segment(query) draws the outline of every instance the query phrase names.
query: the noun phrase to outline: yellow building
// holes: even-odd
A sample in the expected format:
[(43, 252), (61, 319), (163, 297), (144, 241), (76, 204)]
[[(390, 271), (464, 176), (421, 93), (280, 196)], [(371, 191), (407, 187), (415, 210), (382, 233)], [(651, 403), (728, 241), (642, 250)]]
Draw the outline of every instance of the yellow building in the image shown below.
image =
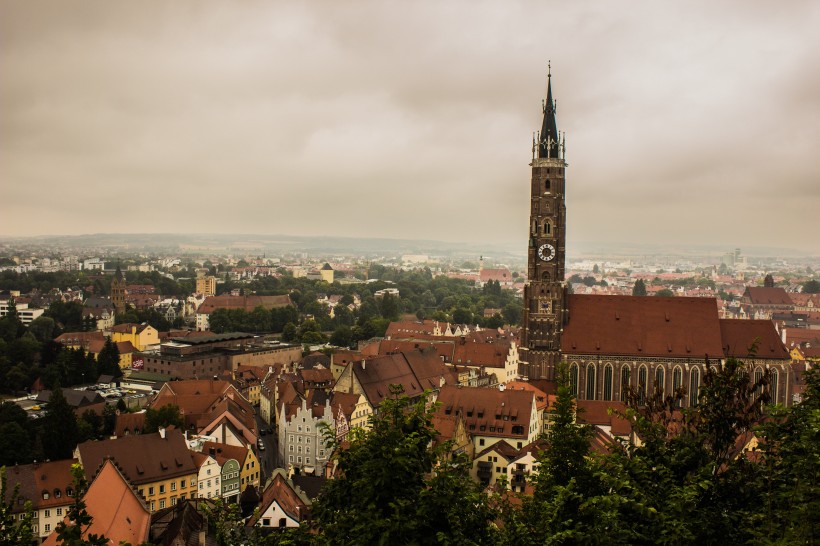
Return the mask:
[(91, 482), (97, 470), (107, 457), (111, 457), (143, 497), (152, 512), (175, 505), (179, 500), (196, 497), (198, 471), (181, 430), (173, 429), (164, 429), (152, 434), (129, 435), (116, 439), (83, 442), (76, 447), (75, 454), (83, 467), (87, 479)]
[(249, 448), (248, 447), (247, 452), (240, 474), (240, 487), (243, 492), (248, 486), (252, 485), (258, 489), (260, 487), (261, 465), (253, 449)]
[(212, 296), (216, 295), (216, 277), (212, 276), (204, 276), (202, 277), (197, 277), (196, 282), (196, 292), (205, 296)]
[(333, 268), (328, 264), (330, 263), (325, 263), (323, 267), (322, 267), (320, 271), (320, 275), (322, 280), (331, 284), (334, 282), (334, 272)]
[(150, 346), (159, 345), (160, 341), (158, 331), (150, 325), (146, 323), (142, 324), (126, 323), (113, 327), (111, 333), (111, 339), (115, 342), (121, 342), (130, 341), (134, 348), (138, 351), (143, 351)]

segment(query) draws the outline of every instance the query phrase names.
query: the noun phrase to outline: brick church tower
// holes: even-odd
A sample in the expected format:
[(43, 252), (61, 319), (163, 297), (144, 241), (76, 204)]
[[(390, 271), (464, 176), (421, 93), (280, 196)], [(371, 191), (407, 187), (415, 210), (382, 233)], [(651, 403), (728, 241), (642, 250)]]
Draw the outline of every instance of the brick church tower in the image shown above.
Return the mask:
[(126, 282), (119, 264), (118, 263), (114, 277), (112, 280), (110, 288), (110, 297), (116, 314), (121, 314), (125, 312), (126, 305), (125, 300), (125, 288)]
[(556, 125), (556, 103), (553, 99), (551, 85), (551, 73), (548, 73), (547, 97), (542, 107), (543, 117), (541, 130), (534, 135), (532, 151), (531, 199), (527, 283), (524, 290), (523, 327), (521, 343), (521, 353), (525, 366), (524, 370), (530, 379), (554, 379), (555, 366), (561, 361), (561, 333), (568, 317), (566, 305), (567, 293), (564, 281), (565, 273), (566, 218), (565, 203), (565, 142)]

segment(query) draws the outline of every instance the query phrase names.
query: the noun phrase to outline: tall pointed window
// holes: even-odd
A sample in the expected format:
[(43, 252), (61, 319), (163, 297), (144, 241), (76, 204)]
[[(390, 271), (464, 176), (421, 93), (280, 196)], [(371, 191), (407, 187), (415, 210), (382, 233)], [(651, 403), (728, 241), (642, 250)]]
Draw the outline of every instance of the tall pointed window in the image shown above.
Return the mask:
[(593, 364), (588, 364), (586, 371), (586, 400), (595, 400), (596, 373), (595, 368)]
[(578, 384), (579, 368), (577, 363), (573, 363), (570, 367), (570, 385), (573, 395), (578, 396)]
[(611, 364), (605, 365), (604, 374), (603, 399), (608, 401), (612, 400), (613, 374), (613, 369)]
[(658, 365), (655, 371), (655, 390), (661, 394), (665, 391), (665, 369), (662, 365)]
[[(682, 369), (679, 367), (675, 367), (673, 371), (673, 380), (672, 384), (673, 394), (682, 386), (683, 376)], [(677, 405), (680, 406), (680, 400), (678, 400)]]
[(625, 400), (625, 395), (627, 390), (630, 385), (630, 380), (631, 372), (628, 366), (624, 365), (621, 371), (621, 400)]
[(648, 386), (648, 370), (646, 365), (642, 365), (639, 369), (638, 380), (638, 385), (639, 395), (642, 402), (646, 399)]
[(771, 369), (770, 382), (770, 403), (776, 404), (780, 402), (778, 383), (779, 375), (777, 369)]
[(697, 405), (698, 401), (699, 390), (700, 384), (700, 369), (694, 366), (690, 372), (689, 402), (689, 407), (693, 407)]
[(552, 232), (552, 228), (551, 224), (549, 220), (545, 220), (543, 224), (543, 235), (550, 235)]

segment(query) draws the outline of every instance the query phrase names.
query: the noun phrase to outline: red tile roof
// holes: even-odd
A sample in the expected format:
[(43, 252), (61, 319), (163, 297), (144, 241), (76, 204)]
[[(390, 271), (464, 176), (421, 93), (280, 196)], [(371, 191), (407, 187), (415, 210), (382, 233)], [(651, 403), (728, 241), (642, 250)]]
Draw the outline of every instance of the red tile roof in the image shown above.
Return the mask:
[[(741, 358), (767, 358), (790, 359), (789, 353), (783, 344), (775, 329), (772, 321), (767, 320), (720, 319), (720, 327), (725, 356)], [(756, 343), (756, 351), (753, 355), (749, 349)]]
[(744, 297), (748, 297), (751, 304), (793, 305), (793, 302), (788, 293), (781, 287), (754, 287), (748, 286), (744, 293)]
[(141, 498), (134, 491), (131, 485), (116, 467), (111, 460), (107, 460), (97, 474), (83, 498), (86, 504), (86, 510), (93, 519), (86, 532), (102, 535), (110, 539), (111, 544), (127, 543), (132, 544), (142, 544), (148, 541), (150, 528), (150, 512)]
[(569, 320), (562, 336), (562, 350), (564, 354), (597, 354), (700, 358), (704, 357), (721, 358), (723, 354), (717, 308), (713, 299), (709, 298), (569, 295)]
[(127, 478), (135, 485), (143, 484), (190, 474), (197, 472), (181, 430), (167, 429), (164, 438), (158, 433), (123, 436), (114, 440), (88, 441), (77, 445), (87, 480), (91, 480), (106, 457), (112, 457)]
[[(446, 385), (440, 391), (437, 401), (441, 404), (436, 412), (446, 416), (460, 412), (466, 423), (471, 434), (522, 439), (526, 439), (529, 433), (530, 421), (535, 402), (534, 392), (518, 390), (501, 390), (490, 388), (458, 387)], [(521, 426), (520, 431), (513, 432), (513, 426)], [(496, 430), (490, 432), (490, 426)]]

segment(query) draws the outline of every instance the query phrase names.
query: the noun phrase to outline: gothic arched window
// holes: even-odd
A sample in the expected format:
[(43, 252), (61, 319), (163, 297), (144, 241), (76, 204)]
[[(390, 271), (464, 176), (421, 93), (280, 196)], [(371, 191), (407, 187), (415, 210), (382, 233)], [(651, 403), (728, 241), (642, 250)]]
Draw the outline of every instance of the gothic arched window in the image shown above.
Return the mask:
[(665, 370), (663, 366), (659, 365), (656, 369), (655, 374), (655, 391), (663, 394), (665, 387)]
[(547, 178), (544, 182), (545, 192), (549, 192), (550, 190), (550, 180), (548, 179)]
[(621, 400), (624, 400), (626, 391), (630, 384), (630, 378), (631, 372), (628, 366), (623, 366), (621, 372)]
[(552, 227), (550, 222), (551, 221), (547, 220), (543, 222), (543, 235), (550, 235), (552, 231)]
[(543, 272), (542, 275), (542, 282), (548, 283), (551, 282), (551, 276), (549, 272)]
[(613, 369), (611, 364), (605, 365), (604, 374), (603, 399), (608, 401), (612, 400), (613, 374)]
[[(673, 383), (672, 385), (673, 393), (679, 389), (682, 385), (683, 376), (682, 369), (678, 366), (676, 366), (673, 371)], [(678, 399), (676, 405), (680, 406), (680, 402)]]
[(638, 388), (640, 397), (642, 401), (646, 398), (647, 394), (648, 382), (648, 370), (646, 365), (642, 365), (639, 369), (638, 382)]
[(771, 403), (775, 404), (779, 403), (778, 381), (779, 377), (778, 371), (775, 369), (771, 369), (770, 382)]
[(593, 364), (588, 364), (586, 371), (586, 400), (595, 400), (595, 394), (596, 372), (595, 368)]
[(573, 363), (570, 367), (570, 385), (572, 393), (577, 397), (578, 391), (578, 384), (579, 368), (577, 363)]
[(689, 405), (689, 407), (693, 407), (697, 405), (698, 401), (698, 397), (700, 384), (700, 372), (699, 368), (695, 367), (690, 371)]

